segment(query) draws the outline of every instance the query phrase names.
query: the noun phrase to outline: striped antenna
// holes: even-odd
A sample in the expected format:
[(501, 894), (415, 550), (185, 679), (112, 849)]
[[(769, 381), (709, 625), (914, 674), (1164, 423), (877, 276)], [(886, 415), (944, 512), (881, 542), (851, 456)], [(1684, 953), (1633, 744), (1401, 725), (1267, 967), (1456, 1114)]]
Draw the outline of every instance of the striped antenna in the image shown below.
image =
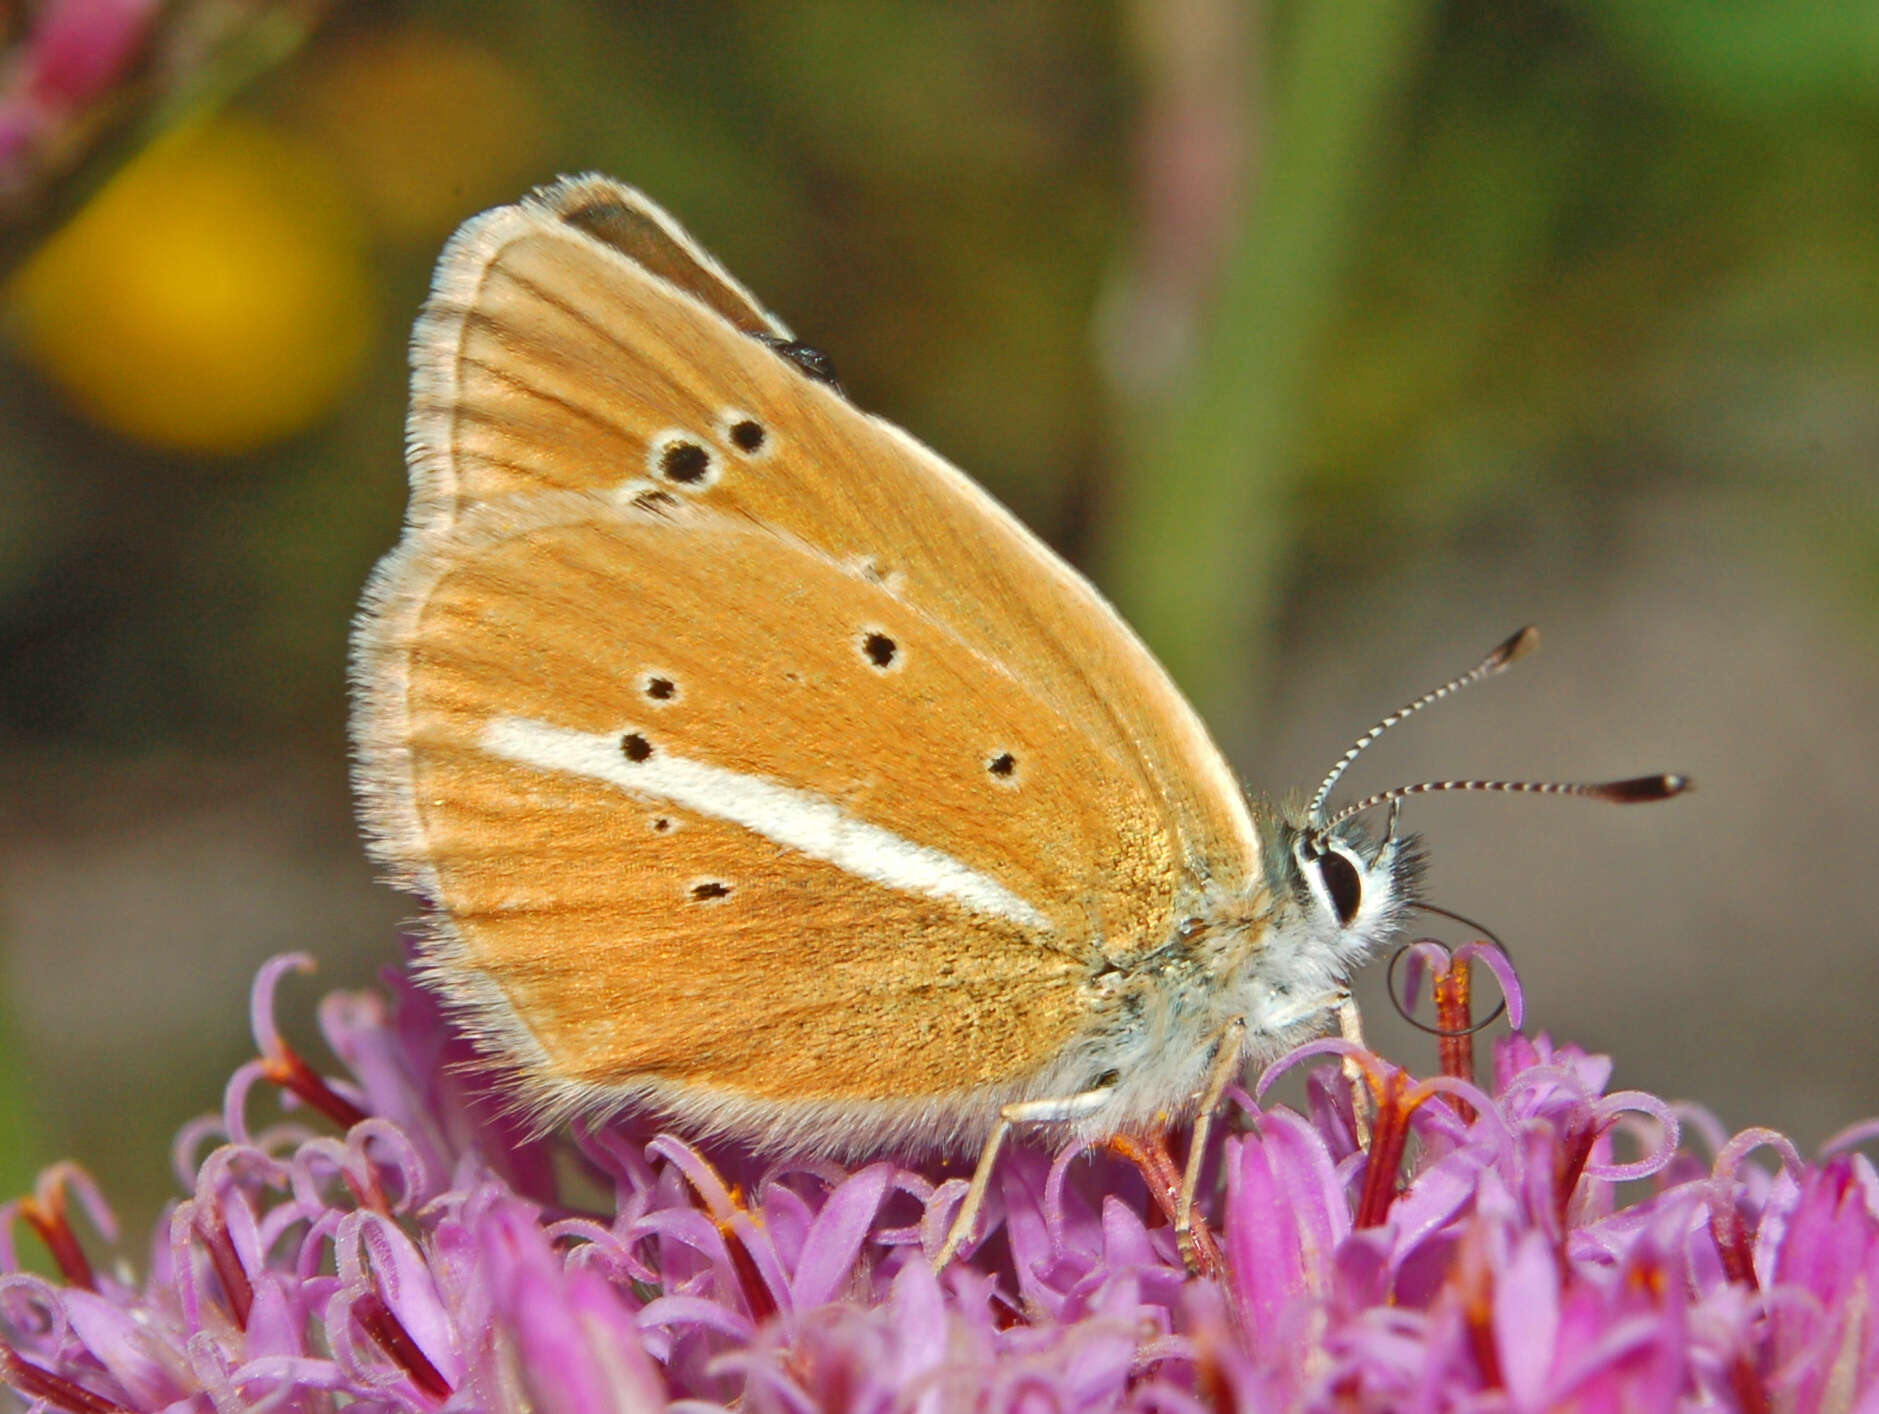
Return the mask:
[[(1529, 624), (1498, 645), (1471, 670), (1397, 709), (1356, 740), (1329, 772), (1309, 804), (1306, 817), (1315, 835), (1357, 812), (1348, 809), (1329, 822), (1320, 820), (1326, 799), (1353, 761), (1372, 743), (1386, 731), (1423, 708), (1481, 680), (1497, 674), (1538, 646), (1539, 630)], [(1403, 793), (1415, 793), (1432, 788), (1449, 789), (1463, 788), (1535, 789), (1527, 785), (1471, 783), (1428, 783)], [(1547, 787), (1569, 793), (1580, 793), (1581, 787)], [(1365, 804), (1364, 809), (1393, 797), (1379, 797)]]
[(1694, 787), (1686, 776), (1666, 773), (1603, 783), (1580, 783), (1480, 780), (1429, 781), (1396, 787), (1377, 793), (1344, 808), (1312, 829), (1317, 837), (1344, 821), (1384, 803), (1392, 803), (1413, 795), (1453, 791), (1473, 791), (1577, 796), (1621, 804), (1643, 803), (1671, 798)]

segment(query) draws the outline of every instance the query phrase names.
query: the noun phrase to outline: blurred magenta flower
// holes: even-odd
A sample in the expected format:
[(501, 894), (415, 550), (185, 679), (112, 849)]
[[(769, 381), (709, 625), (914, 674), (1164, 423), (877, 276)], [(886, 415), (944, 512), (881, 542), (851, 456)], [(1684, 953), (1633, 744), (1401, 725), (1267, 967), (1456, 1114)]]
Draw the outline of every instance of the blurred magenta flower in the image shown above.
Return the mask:
[(47, 169), (61, 167), (88, 110), (109, 94), (141, 55), (161, 5), (158, 0), (46, 0), (15, 45), (0, 57), (0, 195), (19, 192), (33, 185)]
[[(928, 1267), (965, 1184), (895, 1163), (766, 1162), (616, 1125), (554, 1140), (531, 1136), (507, 1115), (426, 993), (397, 978), (388, 992), (328, 996), (320, 1025), (348, 1075), (321, 1077), (282, 1040), (272, 1017), (276, 983), (304, 960), (286, 957), (261, 970), (253, 1007), (260, 1055), (231, 1078), (222, 1113), (186, 1128), (175, 1152), (186, 1193), (157, 1228), (142, 1281), (86, 1259), (68, 1216), (73, 1199), (109, 1242), (111, 1215), (78, 1169), (61, 1165), (6, 1211), (0, 1246), (0, 1376), (36, 1407), (93, 1414), (135, 1410), (599, 1411), (1024, 1410), (1863, 1410), (1879, 1407), (1879, 1181), (1850, 1131), (1815, 1165), (1767, 1130), (1726, 1137), (1711, 1117), (1635, 1092), (1608, 1092), (1609, 1060), (1517, 1033), (1496, 1046), (1491, 1093), (1452, 1075), (1419, 1080), (1335, 1041), (1304, 1046), (1286, 1065), (1311, 1065), (1304, 1113), (1236, 1095), (1246, 1126), (1219, 1144), (1210, 1231), (1190, 1275), (1163, 1214), (1172, 1162), (1157, 1138), (1056, 1157), (1019, 1151), (1002, 1169), (979, 1246), (937, 1278)], [(62, 1281), (20, 1271), (11, 1238), (22, 1223), (47, 1241)], [(247, 1111), (262, 1082), (289, 1096), (297, 1117), (255, 1129)], [(1361, 1127), (1333, 1059), (1361, 1066), (1376, 1113)], [(1744, 1161), (1758, 1147), (1780, 1160), (1774, 1171)]]

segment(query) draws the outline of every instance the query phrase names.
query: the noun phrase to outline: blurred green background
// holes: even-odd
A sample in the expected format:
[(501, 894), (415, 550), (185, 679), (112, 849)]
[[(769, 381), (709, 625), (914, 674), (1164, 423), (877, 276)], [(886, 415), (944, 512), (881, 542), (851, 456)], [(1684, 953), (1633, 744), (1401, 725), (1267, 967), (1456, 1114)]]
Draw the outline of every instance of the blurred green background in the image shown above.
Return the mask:
[[(1618, 1056), (1617, 1078), (1812, 1142), (1879, 1109), (1879, 957), (1869, 903), (1879, 804), (1879, 8), (1849, 0), (1497, 0), (1485, 3), (1008, 0), (687, 4), (62, 4), (0, 7), (12, 92), (0, 101), (0, 357), (0, 908), (11, 1188), (55, 1155), (79, 1155), (134, 1218), (167, 1190), (163, 1143), (246, 1053), (244, 994), (259, 958), (303, 946), (323, 960), (318, 986), (363, 980), (396, 957), (404, 901), (370, 882), (346, 800), (344, 647), (358, 587), (400, 522), (403, 343), (438, 248), (458, 220), (564, 171), (599, 169), (644, 187), (838, 367), (850, 392), (973, 472), (1115, 596), (1202, 704), (1239, 771), (1262, 790), (1309, 788), (1359, 729), (1532, 619), (1549, 635), (1544, 656), (1393, 736), (1352, 775), (1355, 789), (1429, 776), (1695, 774), (1700, 793), (1648, 811), (1475, 797), (1412, 803), (1405, 822), (1429, 835), (1436, 900), (1490, 922), (1516, 950), (1536, 1025)], [(1384, 1051), (1428, 1067), (1430, 1043), (1376, 1019)], [(290, 1033), (312, 1043), (312, 985), (285, 994)]]

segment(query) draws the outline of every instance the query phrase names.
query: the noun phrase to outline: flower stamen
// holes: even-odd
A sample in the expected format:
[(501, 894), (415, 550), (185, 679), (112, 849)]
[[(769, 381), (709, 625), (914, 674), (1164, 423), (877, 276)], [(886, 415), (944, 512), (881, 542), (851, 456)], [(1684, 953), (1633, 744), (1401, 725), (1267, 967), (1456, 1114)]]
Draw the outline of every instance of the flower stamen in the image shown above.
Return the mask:
[[(760, 1324), (776, 1314), (779, 1308), (747, 1245), (732, 1219), (714, 1219), (714, 1223), (724, 1242), (726, 1251), (749, 1314), (754, 1322)], [(754, 1217), (738, 1203), (746, 1219), (755, 1221)], [(738, 1202), (738, 1194), (733, 1190), (733, 1202)]]
[(250, 995), (250, 1024), (258, 1052), (260, 1073), (275, 1086), (291, 1093), (346, 1131), (368, 1116), (366, 1112), (338, 1093), (303, 1060), (281, 1033), (273, 1017), (274, 992), (286, 972), (309, 973), (315, 969), (311, 958), (304, 954), (287, 954), (270, 960), (258, 972)]
[(253, 1286), (237, 1254), (224, 1219), (213, 1206), (200, 1205), (192, 1227), (207, 1253), (224, 1292), (238, 1328), (246, 1331), (254, 1297)]
[(294, 1051), (282, 1040), (277, 1053), (260, 1057), (261, 1072), (267, 1080), (294, 1095), (311, 1108), (325, 1116), (344, 1131), (368, 1117), (365, 1112), (337, 1092)]
[(741, 1187), (727, 1183), (707, 1159), (691, 1147), (673, 1141), (665, 1152), (703, 1203), (707, 1215), (723, 1241), (728, 1260), (751, 1319), (759, 1324), (776, 1314), (780, 1307), (740, 1229), (745, 1224), (757, 1225), (761, 1220), (745, 1205)]
[(1182, 1169), (1174, 1163), (1164, 1130), (1152, 1136), (1117, 1134), (1107, 1141), (1108, 1150), (1136, 1168), (1145, 1182), (1149, 1195), (1167, 1222), (1175, 1228), (1183, 1262), (1193, 1275), (1219, 1280), (1225, 1273), (1225, 1263), (1218, 1242), (1208, 1224), (1197, 1216), (1191, 1219), (1185, 1232), (1181, 1229), (1180, 1206), (1183, 1177)]
[(352, 1308), (353, 1319), (378, 1348), (408, 1374), (414, 1383), (423, 1393), (440, 1402), (450, 1397), (453, 1388), (419, 1346), (403, 1323), (378, 1294), (368, 1292), (355, 1301)]
[[(1457, 955), (1433, 976), (1432, 991), (1440, 1034), (1437, 1044), (1441, 1073), (1472, 1083), (1477, 1076), (1471, 998), (1471, 966), (1469, 958)], [(1466, 1123), (1475, 1119), (1473, 1107), (1465, 1100), (1453, 1094), (1444, 1097)]]
[(34, 1192), (17, 1200), (14, 1208), (18, 1215), (37, 1234), (52, 1256), (67, 1284), (87, 1290), (96, 1290), (95, 1274), (70, 1222), (66, 1186), (75, 1174), (72, 1164), (60, 1163), (45, 1170), (36, 1182)]
[(1366, 1163), (1363, 1186), (1352, 1222), (1356, 1230), (1382, 1225), (1397, 1194), (1397, 1181), (1410, 1134), (1409, 1120), (1420, 1104), (1435, 1092), (1427, 1091), (1411, 1097), (1405, 1072), (1393, 1069), (1380, 1078), (1366, 1069), (1365, 1075), (1375, 1100), (1373, 1127)]
[(125, 1407), (88, 1390), (67, 1378), (25, 1359), (7, 1345), (0, 1343), (0, 1375), (14, 1390), (32, 1400), (43, 1401), (71, 1414), (131, 1414)]

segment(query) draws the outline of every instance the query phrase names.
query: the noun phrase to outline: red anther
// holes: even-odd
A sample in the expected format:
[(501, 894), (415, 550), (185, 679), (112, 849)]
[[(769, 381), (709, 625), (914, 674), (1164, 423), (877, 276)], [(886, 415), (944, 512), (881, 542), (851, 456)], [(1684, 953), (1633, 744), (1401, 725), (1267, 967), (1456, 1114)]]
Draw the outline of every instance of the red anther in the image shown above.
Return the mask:
[(1729, 1367), (1729, 1380), (1743, 1414), (1767, 1414), (1771, 1407), (1766, 1383), (1746, 1354), (1738, 1352)]
[(1561, 1140), (1555, 1164), (1555, 1210), (1560, 1233), (1568, 1231), (1570, 1205), (1602, 1127), (1596, 1124), (1571, 1120), (1561, 1124)]
[(1709, 1205), (1709, 1227), (1723, 1270), (1730, 1281), (1742, 1283), (1752, 1290), (1759, 1290), (1759, 1281), (1754, 1270), (1749, 1236), (1739, 1210), (1733, 1203), (1719, 1203), (1712, 1201)]
[(1480, 1373), (1480, 1383), (1484, 1390), (1505, 1388), (1493, 1326), (1493, 1285), (1492, 1274), (1482, 1253), (1479, 1232), (1471, 1232), (1460, 1245), (1450, 1286), (1457, 1293), (1470, 1349)]
[(1753, 1248), (1754, 1240), (1735, 1195), (1740, 1181), (1736, 1174), (1747, 1155), (1756, 1148), (1771, 1144), (1791, 1169), (1798, 1169), (1802, 1162), (1789, 1142), (1772, 1131), (1749, 1129), (1729, 1141), (1719, 1150), (1709, 1183), (1708, 1224), (1724, 1273), (1731, 1282), (1740, 1282), (1751, 1291), (1761, 1290), (1754, 1263)]
[(704, 1203), (706, 1213), (724, 1241), (728, 1257), (747, 1309), (754, 1320), (760, 1323), (777, 1312), (777, 1302), (738, 1228), (740, 1219), (757, 1225), (761, 1220), (745, 1205), (740, 1187), (726, 1184), (704, 1157), (693, 1152), (692, 1160), (703, 1172), (681, 1163), (680, 1171), (694, 1192)]
[[(731, 1219), (719, 1218), (713, 1220), (725, 1244), (729, 1259), (747, 1308), (753, 1320), (759, 1324), (776, 1314), (778, 1307), (774, 1296), (764, 1279), (747, 1245)], [(748, 1215), (739, 1195), (734, 1189), (731, 1197), (739, 1212)]]
[(64, 1377), (26, 1360), (8, 1346), (0, 1343), (0, 1376), (20, 1394), (32, 1401), (41, 1401), (72, 1414), (129, 1414), (125, 1407), (92, 1392)]
[(346, 1131), (369, 1116), (338, 1093), (289, 1046), (281, 1040), (276, 1051), (261, 1057), (263, 1072), (271, 1082), (288, 1091)]
[(370, 1339), (391, 1359), (407, 1373), (422, 1392), (440, 1402), (448, 1398), (454, 1391), (386, 1303), (374, 1293), (368, 1293), (353, 1304), (353, 1317)]
[[(1438, 1050), (1441, 1072), (1447, 1076), (1473, 1084), (1476, 1074), (1476, 1058), (1472, 1025), (1471, 962), (1464, 958), (1439, 971), (1433, 979), (1432, 989), (1439, 1031)], [(1464, 1121), (1472, 1123), (1476, 1116), (1473, 1107), (1459, 1096), (1445, 1093), (1444, 1099)]]
[(1183, 1171), (1172, 1159), (1165, 1130), (1151, 1136), (1118, 1134), (1107, 1141), (1107, 1150), (1134, 1166), (1141, 1175), (1155, 1204), (1168, 1223), (1175, 1227), (1184, 1263), (1193, 1275), (1216, 1280), (1225, 1275), (1225, 1261), (1213, 1232), (1197, 1212), (1190, 1215), (1190, 1229), (1183, 1235), (1180, 1224), (1180, 1197), (1183, 1184)]
[(47, 1246), (67, 1284), (89, 1290), (96, 1290), (94, 1272), (68, 1220), (64, 1189), (57, 1183), (42, 1182), (37, 1193), (19, 1199), (18, 1212)]
[(1376, 1106), (1362, 1189), (1353, 1220), (1354, 1228), (1376, 1227), (1384, 1221), (1397, 1193), (1397, 1180), (1409, 1138), (1409, 1120), (1419, 1102), (1411, 1102), (1407, 1096), (1408, 1082), (1404, 1072), (1395, 1069), (1380, 1082), (1371, 1081)]
[(226, 1225), (219, 1212), (211, 1208), (199, 1207), (194, 1228), (206, 1251), (226, 1296), (238, 1328), (246, 1331), (253, 1302), (253, 1287), (235, 1250)]
[(1241, 1407), (1235, 1395), (1233, 1384), (1211, 1342), (1197, 1351), (1196, 1366), (1196, 1393), (1203, 1407), (1213, 1414), (1235, 1414)]

